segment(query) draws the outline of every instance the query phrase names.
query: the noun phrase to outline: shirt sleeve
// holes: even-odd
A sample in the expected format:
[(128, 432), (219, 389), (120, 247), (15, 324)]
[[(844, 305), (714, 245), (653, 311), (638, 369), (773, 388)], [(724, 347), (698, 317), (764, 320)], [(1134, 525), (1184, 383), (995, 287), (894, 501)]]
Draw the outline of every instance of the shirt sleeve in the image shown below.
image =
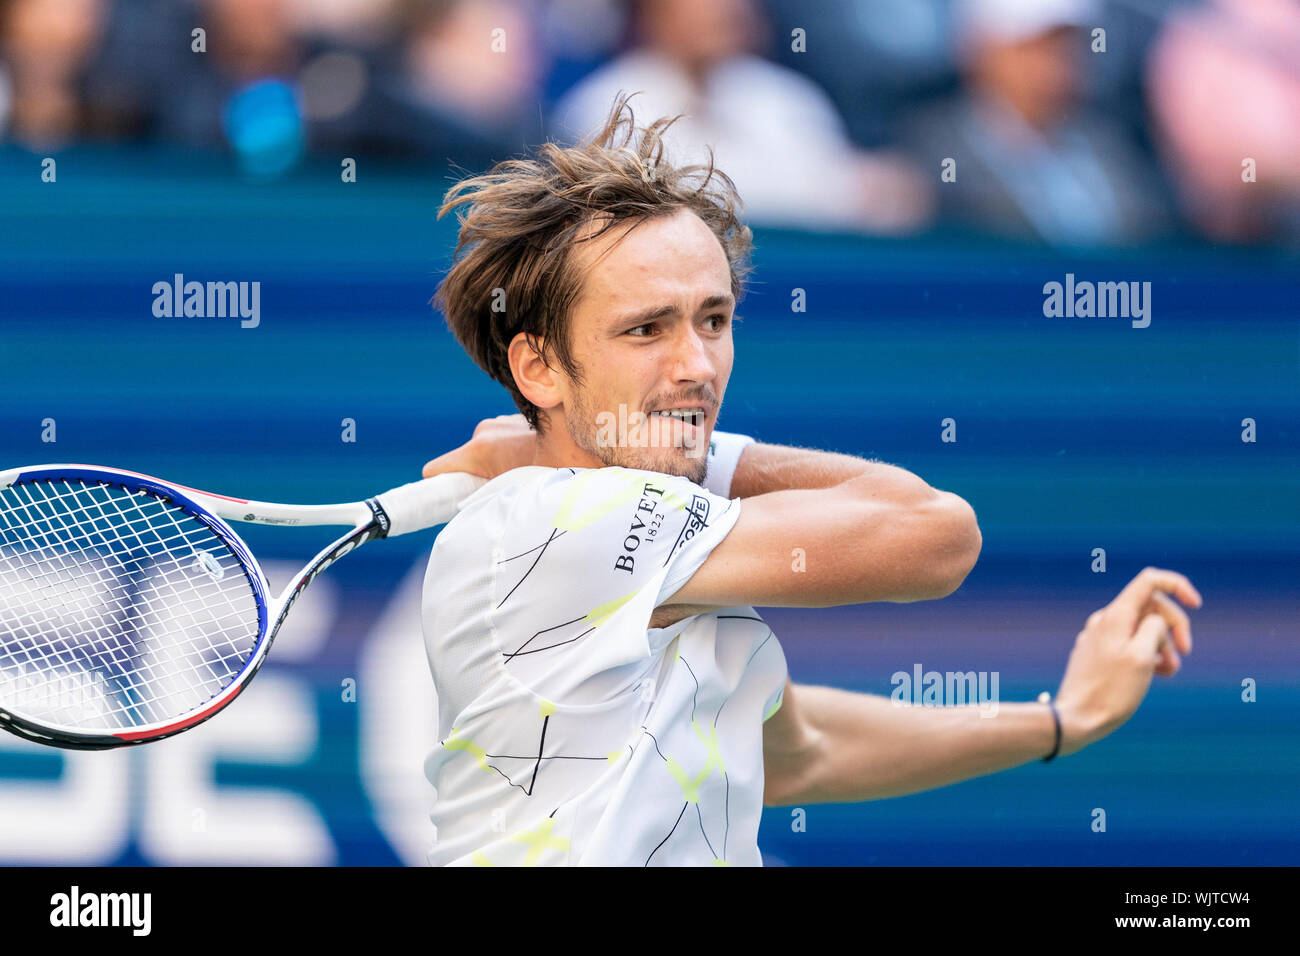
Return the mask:
[(704, 487), (713, 494), (729, 499), (733, 497), (730, 493), (731, 486), (740, 457), (747, 446), (755, 443), (755, 439), (749, 436), (733, 433), (722, 432), (715, 429), (712, 435), (707, 457), (708, 467)]
[(678, 526), (677, 534), (665, 559), (666, 572), (655, 606), (666, 603), (695, 573), (713, 550), (733, 528), (740, 516), (741, 500), (724, 498), (690, 482), (686, 478), (675, 479), (668, 490), (680, 510), (674, 517)]
[(566, 575), (581, 589), (594, 582), (608, 582), (592, 596), (615, 598), (631, 589), (648, 590), (652, 595), (651, 609), (664, 603), (685, 584), (737, 522), (742, 501), (717, 495), (685, 478), (634, 469), (609, 467), (598, 469), (565, 470), (560, 480), (551, 482), (544, 495), (554, 531), (567, 537), (562, 546)]
[(514, 502), (494, 562), (496, 581), (490, 616), (511, 673), (534, 686), (554, 687), (646, 659), (661, 648), (650, 640), (649, 621), (654, 609), (680, 590), (739, 519), (741, 502), (713, 494), (685, 478), (620, 467), (594, 469), (559, 469)]

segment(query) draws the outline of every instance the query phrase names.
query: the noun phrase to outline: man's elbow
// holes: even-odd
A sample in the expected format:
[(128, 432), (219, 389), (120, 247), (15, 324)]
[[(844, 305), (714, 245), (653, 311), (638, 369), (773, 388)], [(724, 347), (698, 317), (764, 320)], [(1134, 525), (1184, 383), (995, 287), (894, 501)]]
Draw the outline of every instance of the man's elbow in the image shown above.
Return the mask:
[(860, 571), (849, 586), (854, 597), (822, 605), (877, 602), (910, 603), (944, 598), (958, 590), (977, 563), (982, 546), (982, 538), (973, 508), (965, 500), (954, 494), (937, 490), (922, 503), (882, 511), (878, 507), (871, 510), (861, 539), (872, 543), (864, 548)]
[(982, 538), (973, 508), (963, 499), (949, 492), (936, 492), (936, 498), (913, 512), (910, 526), (903, 532), (908, 538), (905, 583), (893, 597), (886, 599), (899, 603), (909, 603), (948, 597), (960, 587), (976, 564), (982, 547)]
[(976, 564), (982, 549), (982, 537), (975, 512), (971, 505), (957, 495), (947, 492), (939, 492), (942, 499), (941, 516), (937, 520), (939, 529), (936, 533), (937, 546), (934, 553), (934, 592), (930, 598), (937, 599), (949, 596), (959, 589)]

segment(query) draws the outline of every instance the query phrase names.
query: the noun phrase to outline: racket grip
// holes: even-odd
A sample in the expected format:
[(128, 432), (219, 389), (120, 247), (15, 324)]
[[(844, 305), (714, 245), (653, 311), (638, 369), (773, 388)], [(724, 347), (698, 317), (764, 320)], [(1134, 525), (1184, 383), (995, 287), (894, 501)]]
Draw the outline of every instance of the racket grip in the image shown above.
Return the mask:
[(448, 473), (404, 485), (377, 496), (377, 501), (390, 518), (389, 537), (422, 530), (448, 522), (456, 515), (463, 501), (487, 483), (487, 479), (465, 473)]

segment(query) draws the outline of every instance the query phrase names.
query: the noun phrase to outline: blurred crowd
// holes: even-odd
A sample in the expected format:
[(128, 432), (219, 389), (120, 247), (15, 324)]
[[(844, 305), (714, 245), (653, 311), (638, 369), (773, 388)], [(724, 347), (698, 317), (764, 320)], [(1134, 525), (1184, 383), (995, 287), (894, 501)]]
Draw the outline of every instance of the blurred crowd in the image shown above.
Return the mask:
[(704, 159), (707, 148), (737, 184), (753, 223), (893, 235), (947, 226), (1055, 245), (1125, 245), (1190, 234), (1230, 243), (1300, 243), (1300, 0), (314, 0), (0, 0), (0, 142), (41, 154), (85, 143), (163, 143), (185, 149), (226, 151), (253, 175), (282, 176), (308, 155), (378, 157), (476, 172), (548, 139), (575, 141), (604, 120), (618, 91), (642, 91), (632, 101), (639, 120), (686, 113), (669, 134), (675, 160)]

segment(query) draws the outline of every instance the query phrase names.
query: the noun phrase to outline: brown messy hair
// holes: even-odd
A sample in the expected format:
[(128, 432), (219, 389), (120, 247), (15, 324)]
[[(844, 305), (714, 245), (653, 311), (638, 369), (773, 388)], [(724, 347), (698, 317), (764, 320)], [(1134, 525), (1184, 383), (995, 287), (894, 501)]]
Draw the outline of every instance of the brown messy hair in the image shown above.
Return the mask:
[(545, 428), (545, 414), (520, 393), (509, 366), (508, 347), (520, 332), (549, 368), (560, 367), (579, 386), (582, 375), (570, 350), (569, 319), (583, 283), (573, 258), (574, 243), (599, 237), (613, 227), (630, 222), (635, 224), (689, 208), (717, 235), (729, 263), (732, 293), (739, 302), (750, 267), (751, 231), (739, 221), (740, 201), (731, 178), (715, 167), (711, 148), (706, 165), (673, 166), (665, 160), (663, 134), (679, 117), (664, 117), (638, 129), (627, 96), (620, 92), (603, 127), (571, 148), (545, 142), (533, 158), (501, 161), (487, 173), (458, 182), (446, 193), (438, 218), (458, 207), (460, 230), (452, 267), (438, 287), (432, 304), (442, 312), (452, 333), (476, 364), (507, 389), (532, 428)]

